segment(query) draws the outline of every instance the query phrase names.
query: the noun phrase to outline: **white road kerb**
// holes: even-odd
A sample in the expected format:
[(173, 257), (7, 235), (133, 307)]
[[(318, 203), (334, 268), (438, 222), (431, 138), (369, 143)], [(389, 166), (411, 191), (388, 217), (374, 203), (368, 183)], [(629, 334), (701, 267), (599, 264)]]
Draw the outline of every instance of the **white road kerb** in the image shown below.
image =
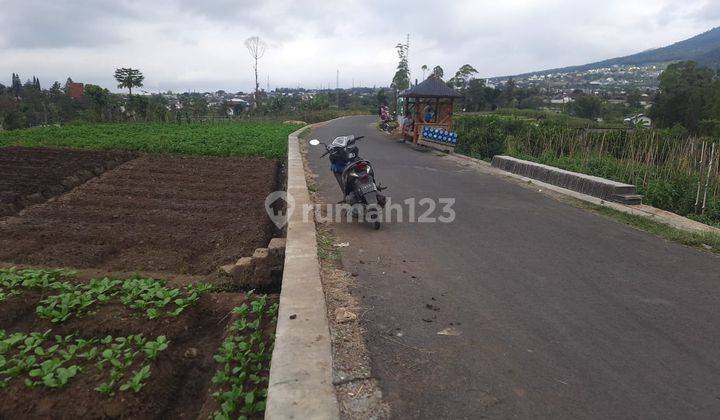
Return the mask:
[[(265, 419), (339, 419), (339, 407), (332, 380), (332, 364), (331, 341), (321, 280), (314, 221), (303, 221), (302, 212), (297, 211), (289, 215), (283, 276), (275, 343), (271, 364)], [(307, 187), (298, 136), (304, 128), (288, 135), (287, 190), (295, 199), (298, 206), (312, 204)]]

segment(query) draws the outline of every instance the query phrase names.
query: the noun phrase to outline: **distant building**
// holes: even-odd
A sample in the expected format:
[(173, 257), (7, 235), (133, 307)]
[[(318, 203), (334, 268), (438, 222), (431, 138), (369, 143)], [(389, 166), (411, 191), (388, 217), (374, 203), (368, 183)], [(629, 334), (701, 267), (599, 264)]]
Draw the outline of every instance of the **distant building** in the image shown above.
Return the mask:
[(68, 84), (68, 94), (71, 98), (76, 99), (80, 99), (83, 97), (84, 93), (84, 84), (82, 83), (77, 83), (73, 82)]
[(239, 98), (233, 98), (225, 101), (226, 108), (226, 112), (228, 116), (235, 116), (240, 114), (244, 111), (249, 108), (250, 104), (243, 99)]
[(631, 127), (639, 127), (650, 128), (652, 125), (652, 120), (648, 117), (643, 114), (637, 114), (639, 115), (632, 116), (624, 119), (625, 124)]
[(561, 97), (552, 99), (551, 98), (550, 103), (555, 104), (565, 104), (573, 102), (574, 100), (573, 98), (566, 96)]

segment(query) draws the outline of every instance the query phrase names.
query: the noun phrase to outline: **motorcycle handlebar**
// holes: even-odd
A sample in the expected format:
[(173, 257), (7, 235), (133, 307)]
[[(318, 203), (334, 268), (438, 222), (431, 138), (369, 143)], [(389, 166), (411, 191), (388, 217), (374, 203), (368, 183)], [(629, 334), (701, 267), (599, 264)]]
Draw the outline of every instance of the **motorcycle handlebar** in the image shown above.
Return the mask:
[[(332, 148), (329, 148), (326, 144), (326, 152), (321, 155), (321, 157), (324, 157), (329, 154), (332, 150)], [(358, 136), (360, 137), (355, 137), (352, 141), (354, 142), (361, 139), (365, 137), (366, 136)]]

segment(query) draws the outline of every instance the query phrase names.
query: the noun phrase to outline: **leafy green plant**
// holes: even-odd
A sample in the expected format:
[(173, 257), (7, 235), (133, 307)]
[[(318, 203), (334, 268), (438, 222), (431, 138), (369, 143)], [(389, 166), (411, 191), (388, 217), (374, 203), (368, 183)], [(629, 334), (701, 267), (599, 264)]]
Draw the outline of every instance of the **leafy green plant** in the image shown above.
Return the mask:
[(157, 339), (146, 342), (144, 346), (144, 351), (150, 360), (155, 360), (159, 354), (161, 352), (167, 349), (169, 342), (166, 337), (161, 335), (157, 337)]
[(187, 308), (197, 302), (202, 294), (212, 290), (212, 285), (203, 283), (189, 285), (182, 289), (166, 287), (164, 282), (160, 280), (141, 278), (132, 278), (122, 283), (121, 302), (130, 308), (144, 310), (146, 316), (151, 320), (162, 316), (177, 317)]
[(66, 320), (72, 315), (81, 316), (90, 311), (90, 309), (96, 302), (101, 303), (107, 303), (114, 295), (118, 293), (117, 288), (123, 281), (105, 278), (101, 279), (92, 279), (88, 284), (72, 285), (65, 285), (65, 291), (57, 295), (52, 295), (41, 301), (41, 305), (36, 308), (36, 312), (39, 316), (51, 319), (52, 322), (61, 322)]
[[(169, 341), (162, 335), (151, 341), (139, 334), (119, 337), (107, 336), (100, 339), (87, 339), (77, 338), (72, 335), (51, 337), (50, 332), (14, 333), (8, 335), (4, 330), (0, 330), (0, 388), (5, 386), (14, 378), (25, 375), (24, 383), (29, 387), (44, 386), (50, 388), (59, 388), (64, 386), (74, 377), (92, 367), (88, 362), (94, 361), (95, 371), (102, 372), (108, 371), (108, 380), (98, 385), (95, 389), (102, 394), (113, 395), (117, 389), (121, 391), (132, 390), (137, 393), (150, 377), (150, 364), (160, 353), (168, 348)], [(129, 379), (117, 388), (126, 376), (126, 372), (136, 365), (139, 358), (142, 366), (132, 372)], [(147, 343), (152, 343), (152, 354), (148, 354), (146, 348)]]
[(63, 289), (69, 284), (63, 281), (63, 280), (74, 275), (74, 272), (56, 269), (57, 270), (35, 269), (24, 269), (20, 270), (13, 268), (0, 269), (0, 302), (22, 293), (22, 289)]
[(176, 153), (219, 156), (261, 156), (277, 159), (283, 159), (287, 153), (287, 136), (301, 126), (269, 121), (253, 122), (233, 122), (218, 124), (191, 123), (187, 124), (157, 123), (124, 123), (120, 124), (104, 123), (99, 124), (83, 123), (70, 124), (60, 127), (52, 126), (0, 132), (0, 146), (17, 145), (34, 147), (47, 146), (56, 146), (86, 149), (138, 151), (152, 153)]
[(264, 412), (267, 393), (267, 372), (269, 368), (272, 346), (272, 336), (265, 339), (264, 326), (276, 323), (278, 306), (276, 303), (269, 305), (267, 295), (256, 296), (251, 292), (247, 292), (246, 298), (250, 305), (244, 303), (232, 311), (238, 317), (233, 323), (228, 334), (213, 358), (221, 366), (211, 380), (220, 390), (212, 394), (220, 404), (220, 411), (214, 413), (214, 419), (241, 418)]
[(130, 380), (119, 387), (121, 391), (125, 391), (131, 389), (135, 392), (139, 392), (144, 385), (147, 380), (150, 376), (150, 365), (146, 365), (134, 372)]

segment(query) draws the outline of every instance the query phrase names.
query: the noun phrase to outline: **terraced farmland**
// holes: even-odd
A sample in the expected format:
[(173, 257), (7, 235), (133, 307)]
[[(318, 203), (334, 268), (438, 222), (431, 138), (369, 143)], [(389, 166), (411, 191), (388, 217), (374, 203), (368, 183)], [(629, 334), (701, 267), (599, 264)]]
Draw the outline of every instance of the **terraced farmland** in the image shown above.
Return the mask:
[[(199, 140), (199, 127), (169, 128), (175, 137), (151, 141), (147, 147), (139, 146), (140, 138), (113, 140), (112, 134), (139, 127), (110, 127), (97, 142), (90, 137), (104, 127), (95, 127), (74, 143), (66, 134), (49, 140), (44, 137), (58, 129), (34, 132), (25, 139), (20, 132), (17, 143), (32, 143), (32, 147), (0, 147), (0, 379), (0, 418), (262, 418), (277, 311), (277, 294), (261, 295), (223, 275), (219, 267), (259, 253), (279, 233), (265, 212), (264, 198), (279, 187), (280, 161), (288, 127), (276, 128), (269, 143), (258, 137), (244, 145), (237, 126), (227, 125), (228, 132), (218, 137), (219, 126), (205, 132), (210, 138)], [(44, 145), (58, 143), (108, 151), (45, 148)], [(266, 292), (276, 291), (279, 284), (262, 284)], [(250, 125), (249, 138), (262, 126)], [(194, 140), (183, 145), (185, 135)], [(190, 155), (166, 153), (173, 151), (186, 152)], [(77, 134), (78, 127), (68, 129)]]
[(169, 155), (143, 155), (89, 181), (57, 199), (26, 209), (23, 214), (0, 221), (0, 262), (58, 267), (93, 268), (115, 271), (143, 271), (201, 275), (210, 274), (219, 266), (252, 254), (255, 248), (267, 246), (274, 230), (264, 210), (264, 197), (277, 187), (277, 161), (261, 158), (223, 158)]

